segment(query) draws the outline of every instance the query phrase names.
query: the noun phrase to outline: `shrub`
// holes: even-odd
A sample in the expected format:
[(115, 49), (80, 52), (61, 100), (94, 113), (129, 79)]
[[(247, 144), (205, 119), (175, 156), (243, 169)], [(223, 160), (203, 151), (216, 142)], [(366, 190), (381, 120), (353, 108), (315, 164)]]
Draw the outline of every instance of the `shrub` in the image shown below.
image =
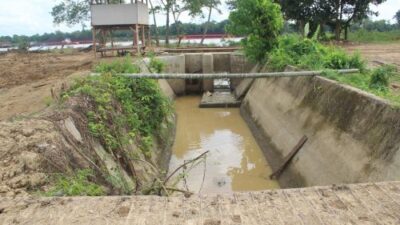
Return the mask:
[(279, 4), (274, 3), (270, 0), (235, 0), (231, 2), (233, 10), (230, 14), (229, 19), (229, 23), (227, 26), (227, 31), (235, 35), (246, 36), (241, 43), (244, 49), (245, 53), (251, 60), (260, 62), (266, 60), (266, 53), (272, 50), (283, 27), (284, 22), (280, 6)]
[(30, 45), (28, 40), (24, 38), (20, 38), (18, 41), (18, 46), (17, 44), (18, 50), (25, 52), (29, 50)]
[(396, 70), (396, 68), (392, 66), (383, 66), (373, 70), (371, 76), (369, 84), (369, 87), (374, 89), (383, 90), (387, 90), (387, 89), (389, 86), (389, 80)]
[(121, 62), (121, 60), (117, 60), (111, 63), (101, 63), (97, 65), (94, 69), (95, 72), (100, 73), (138, 73), (140, 72), (140, 68), (136, 65), (132, 63), (132, 59), (130, 56), (126, 56)]
[(268, 61), (269, 66), (274, 70), (282, 71), (287, 65), (293, 65), (305, 69), (344, 69), (355, 68), (363, 70), (365, 63), (358, 54), (356, 54), (349, 56), (342, 50), (338, 48), (324, 46), (316, 40), (310, 39), (304, 39), (295, 35), (288, 35), (280, 37), (279, 39), (277, 47), (269, 54)]
[(150, 62), (149, 66), (150, 72), (155, 73), (160, 73), (164, 70), (165, 64), (160, 60), (154, 57), (150, 57)]
[(295, 64), (292, 59), (293, 58), (289, 56), (287, 52), (282, 49), (276, 49), (271, 55), (269, 58), (269, 63), (268, 61), (270, 68), (274, 71), (283, 71), (287, 65), (294, 64)]

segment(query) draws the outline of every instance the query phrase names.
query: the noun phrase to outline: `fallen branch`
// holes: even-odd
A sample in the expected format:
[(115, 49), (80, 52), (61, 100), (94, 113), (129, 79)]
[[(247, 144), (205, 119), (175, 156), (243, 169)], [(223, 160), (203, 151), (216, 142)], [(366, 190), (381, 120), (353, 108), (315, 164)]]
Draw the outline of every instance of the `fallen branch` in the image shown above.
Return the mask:
[(163, 184), (166, 185), (166, 184), (172, 176), (176, 174), (181, 168), (185, 167), (189, 164), (194, 162), (200, 159), (205, 155), (209, 153), (209, 151), (207, 151), (197, 157), (193, 159), (186, 162), (174, 170), (165, 180)]
[(184, 193), (184, 195), (189, 197), (195, 193), (189, 192), (191, 191), (182, 190), (180, 189), (167, 187), (166, 189), (174, 192), (179, 192)]

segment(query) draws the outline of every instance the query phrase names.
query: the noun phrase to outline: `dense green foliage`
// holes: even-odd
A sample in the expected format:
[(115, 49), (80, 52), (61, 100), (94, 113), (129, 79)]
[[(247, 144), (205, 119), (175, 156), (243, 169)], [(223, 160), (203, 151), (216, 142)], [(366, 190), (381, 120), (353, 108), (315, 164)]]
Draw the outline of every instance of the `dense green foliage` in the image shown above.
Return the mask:
[(400, 10), (398, 11), (397, 12), (394, 17), (395, 20), (396, 18), (397, 25), (400, 26)]
[(245, 53), (251, 60), (261, 62), (266, 58), (266, 52), (272, 50), (283, 27), (284, 22), (279, 4), (274, 3), (270, 0), (236, 0), (231, 2), (231, 5), (233, 10), (229, 15), (230, 22), (228, 23), (227, 30), (234, 35), (245, 36), (242, 43)]
[(93, 102), (93, 108), (87, 112), (88, 122), (89, 129), (93, 136), (99, 138), (106, 149), (110, 152), (120, 151), (126, 144), (134, 142), (141, 144), (141, 149), (146, 155), (150, 150), (153, 136), (168, 114), (171, 109), (171, 103), (161, 92), (156, 81), (148, 79), (132, 79), (114, 74), (119, 73), (136, 73), (140, 71), (136, 65), (132, 64), (132, 60), (129, 57), (122, 61), (117, 61), (110, 64), (101, 63), (94, 69), (103, 75), (98, 76), (93, 76), (79, 80), (75, 84), (65, 96), (83, 95), (88, 96)]
[(56, 5), (52, 9), (51, 15), (53, 16), (54, 22), (56, 24), (58, 24), (65, 23), (69, 25), (82, 24), (89, 19), (89, 13), (90, 9), (88, 0), (63, 0)]
[(383, 66), (372, 71), (369, 86), (371, 88), (380, 90), (385, 91), (388, 89), (389, 85), (390, 79), (394, 74), (394, 73), (396, 70), (396, 68), (391, 66)]
[(89, 180), (94, 178), (94, 171), (87, 169), (83, 170), (78, 170), (74, 175), (70, 176), (59, 175), (55, 176), (55, 185), (50, 191), (45, 194), (51, 196), (101, 196), (105, 194), (104, 189), (100, 186)]
[(347, 55), (344, 50), (331, 46), (326, 46), (315, 40), (309, 39), (304, 39), (298, 36), (292, 35), (289, 35), (280, 37), (276, 48), (269, 54), (268, 63), (273, 70), (278, 71), (282, 71), (288, 65), (292, 65), (306, 69), (344, 69), (355, 68), (364, 69), (364, 64), (359, 55), (355, 54), (351, 56)]
[(387, 0), (342, 0), (338, 1), (316, 0), (280, 0), (286, 19), (295, 20), (301, 28), (308, 23), (310, 24), (310, 34), (305, 34), (309, 37), (312, 37), (319, 27), (323, 30), (326, 25), (334, 32), (336, 40), (341, 39), (343, 32), (346, 41), (348, 37), (348, 31), (352, 23), (359, 22), (371, 15), (377, 14), (371, 10), (371, 5), (375, 4), (376, 5), (381, 4)]
[[(297, 36), (290, 35), (281, 37), (278, 44), (274, 50), (270, 53), (268, 62), (269, 68), (275, 71), (280, 71), (284, 70), (286, 66), (291, 65), (304, 70), (324, 70), (323, 76), (333, 80), (353, 86), (389, 100), (396, 105), (400, 105), (400, 96), (391, 90), (389, 86), (391, 81), (398, 76), (394, 72), (394, 68), (386, 66), (372, 70), (367, 70), (363, 61), (358, 54), (349, 55), (343, 50), (333, 46), (325, 46), (317, 41), (310, 39), (304, 39)], [(334, 71), (337, 69), (347, 69), (349, 68), (357, 68), (361, 70), (361, 73), (341, 75)]]
[(155, 73), (162, 73), (165, 67), (165, 64), (161, 61), (153, 56), (150, 57), (150, 62), (149, 66), (150, 72)]

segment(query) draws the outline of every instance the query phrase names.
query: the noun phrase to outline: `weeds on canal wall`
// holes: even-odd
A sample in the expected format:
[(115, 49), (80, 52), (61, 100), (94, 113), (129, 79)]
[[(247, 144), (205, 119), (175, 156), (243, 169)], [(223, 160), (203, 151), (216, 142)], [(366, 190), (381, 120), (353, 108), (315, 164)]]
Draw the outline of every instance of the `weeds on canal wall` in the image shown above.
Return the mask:
[(399, 77), (394, 66), (383, 66), (372, 70), (366, 70), (362, 73), (353, 74), (345, 75), (341, 75), (333, 71), (329, 70), (325, 70), (323, 74), (324, 77), (337, 81), (341, 83), (347, 84), (388, 100), (396, 107), (400, 106), (400, 97), (398, 93), (390, 87), (390, 83), (395, 79), (399, 79)]
[(163, 72), (164, 68), (165, 68), (165, 64), (160, 60), (156, 58), (153, 56), (151, 57), (150, 58), (150, 62), (149, 66), (150, 72), (155, 73), (159, 73)]
[(78, 170), (73, 176), (57, 175), (55, 178), (55, 185), (50, 191), (45, 194), (48, 196), (101, 196), (105, 194), (103, 187), (98, 185), (90, 180), (95, 176), (93, 171), (89, 169), (84, 169), (82, 170)]
[[(121, 61), (115, 61), (111, 63), (101, 63), (94, 68), (94, 71), (102, 75), (96, 76), (91, 76), (76, 80), (72, 87), (66, 92), (62, 96), (64, 100), (71, 98), (85, 99), (85, 106), (80, 107), (83, 115), (86, 115), (87, 122), (87, 130), (92, 137), (99, 141), (111, 159), (119, 166), (111, 172), (104, 168), (103, 177), (118, 193), (127, 194), (137, 193), (149, 177), (156, 176), (156, 172), (150, 176), (148, 170), (141, 165), (135, 165), (137, 159), (150, 162), (147, 164), (152, 164), (155, 157), (153, 152), (154, 146), (160, 136), (159, 132), (163, 123), (172, 112), (172, 105), (169, 99), (160, 91), (157, 81), (149, 79), (133, 79), (118, 75), (118, 73), (140, 73), (140, 68), (132, 63), (132, 59), (128, 57)], [(163, 66), (156, 62), (153, 64), (156, 70), (162, 70)], [(135, 184), (131, 185), (124, 174), (128, 174)], [(101, 159), (106, 163), (107, 159)], [(143, 171), (138, 174), (138, 170)]]
[[(366, 70), (366, 64), (357, 53), (351, 55), (347, 54), (344, 50), (334, 46), (327, 46), (322, 44), (316, 40), (312, 39), (307, 39), (294, 35), (287, 35), (279, 38), (278, 44), (274, 50), (269, 54), (268, 61), (269, 68), (274, 71), (283, 71), (289, 64), (303, 70), (324, 70), (323, 76), (330, 79), (353, 86), (381, 97), (389, 100), (396, 105), (400, 105), (400, 96), (390, 89), (390, 82), (396, 76), (394, 67), (386, 66), (372, 70)], [(353, 68), (360, 69), (360, 73), (341, 75), (332, 70), (343, 69), (351, 69)]]
[[(129, 57), (120, 62), (116, 61), (110, 64), (103, 63), (96, 66), (95, 71), (102, 74), (99, 76), (94, 76), (79, 80), (71, 89), (67, 95), (73, 95), (82, 94), (89, 97), (93, 100), (95, 107), (92, 111), (87, 111), (87, 116), (89, 120), (89, 129), (94, 136), (101, 139), (105, 147), (110, 151), (116, 150), (126, 143), (140, 136), (141, 142), (144, 146), (142, 150), (145, 152), (149, 150), (151, 146), (152, 140), (151, 136), (158, 128), (171, 109), (170, 102), (160, 91), (156, 81), (147, 79), (132, 79), (115, 75), (115, 73), (136, 73), (140, 72), (140, 68), (133, 64)], [(127, 130), (128, 136), (123, 135)]]

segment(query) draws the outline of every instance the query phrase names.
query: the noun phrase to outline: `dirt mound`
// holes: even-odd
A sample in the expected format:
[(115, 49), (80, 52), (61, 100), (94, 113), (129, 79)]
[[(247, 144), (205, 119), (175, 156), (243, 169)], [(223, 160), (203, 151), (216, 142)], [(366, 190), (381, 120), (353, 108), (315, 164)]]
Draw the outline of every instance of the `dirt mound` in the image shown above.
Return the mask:
[(87, 53), (60, 54), (56, 53), (9, 53), (4, 55), (0, 56), (0, 88), (11, 87), (18, 85), (26, 84), (35, 81), (51, 78), (51, 79), (58, 78), (62, 78), (77, 71), (87, 70), (92, 67), (93, 57), (91, 54)]
[(155, 135), (150, 153), (143, 152), (140, 141), (131, 141), (115, 151), (109, 149), (89, 131), (89, 124), (87, 113), (97, 109), (89, 97), (81, 96), (71, 97), (66, 101), (57, 105), (34, 117), (26, 118), (15, 121), (0, 122), (0, 172), (0, 196), (21, 196), (28, 195), (34, 192), (47, 193), (54, 188), (54, 174), (62, 174), (66, 176), (73, 176), (76, 171), (83, 169), (91, 169), (95, 175), (91, 181), (103, 187), (107, 194), (117, 195), (122, 194), (137, 194), (146, 193), (153, 188), (154, 183), (162, 177), (167, 165), (163, 164), (169, 156), (169, 151), (173, 129), (173, 117), (167, 118), (164, 125)]
[(57, 130), (53, 123), (49, 121), (41, 119), (28, 119), (24, 120), (11, 122), (0, 122), (0, 143), (2, 143), (0, 146), (0, 196), (4, 196), (27, 195), (27, 191), (34, 191), (39, 189), (46, 190), (47, 179), (47, 175), (56, 172), (66, 172), (70, 170), (68, 155), (63, 152), (66, 148), (63, 137)]

